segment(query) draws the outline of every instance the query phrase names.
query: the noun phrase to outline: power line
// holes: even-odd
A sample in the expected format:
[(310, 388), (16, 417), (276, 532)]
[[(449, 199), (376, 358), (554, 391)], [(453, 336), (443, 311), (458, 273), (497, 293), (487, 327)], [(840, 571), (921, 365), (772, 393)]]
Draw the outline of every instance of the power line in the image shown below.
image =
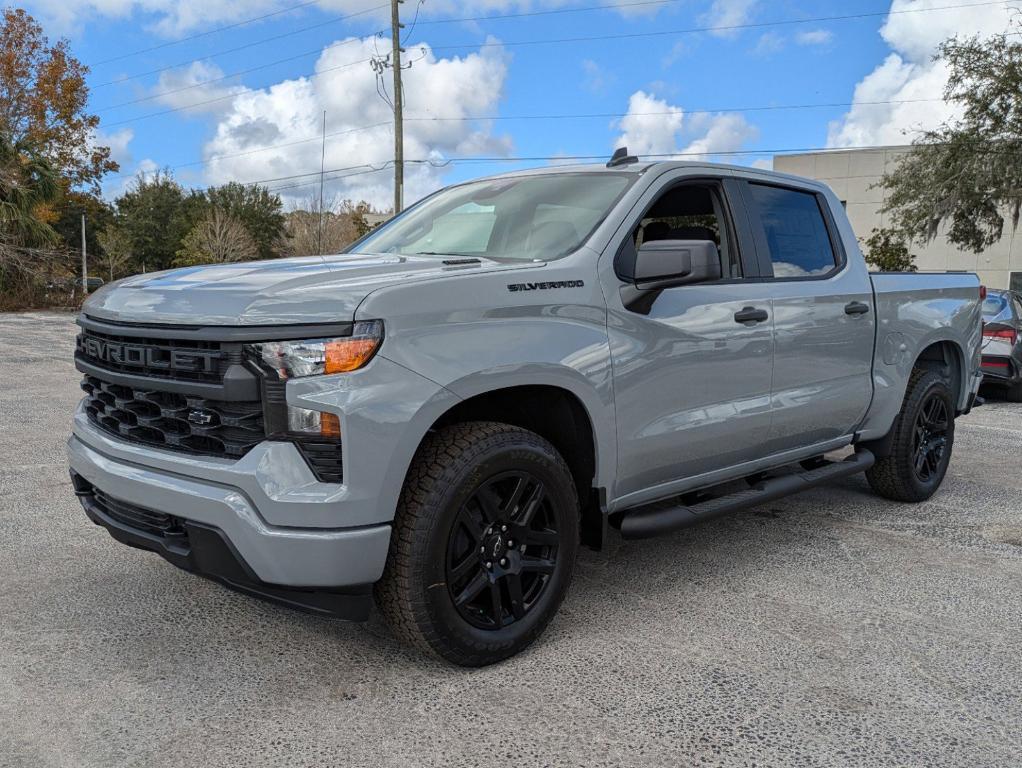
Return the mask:
[[(252, 92), (251, 88), (244, 91), (236, 92), (178, 107), (112, 122), (105, 123), (103, 127), (109, 127), (132, 123), (183, 111), (231, 99), (248, 92)], [(312, 79), (328, 73), (369, 62), (371, 58), (367, 58), (320, 70), (305, 77), (308, 79)]]
[(1011, 0), (988, 0), (978, 3), (969, 3), (923, 8), (914, 8), (855, 14), (836, 15), (808, 18), (726, 25), (695, 27), (682, 29), (624, 33), (543, 39), (512, 41), (489, 42), (435, 46), (432, 50), (453, 50), (471, 48), (525, 46), (632, 39), (724, 31), (734, 31), (779, 26), (788, 26), (812, 23), (845, 21), (889, 16), (897, 14), (918, 13), (996, 5), (1007, 6)]
[[(438, 116), (413, 116), (404, 118), (406, 122), (435, 121), (471, 121), (500, 120), (504, 121), (525, 120), (599, 119), (618, 118), (629, 116), (665, 116), (677, 113), (670, 111), (652, 111), (648, 112), (630, 112), (574, 114), (485, 115), (444, 117)], [(942, 97), (927, 99), (883, 100), (864, 102), (838, 102), (809, 104), (765, 105), (745, 107), (725, 107), (705, 109), (681, 109), (685, 115), (816, 109), (858, 106), (870, 106), (893, 105), (942, 101)], [(203, 159), (171, 166), (170, 170), (206, 165), (221, 160), (252, 155), (271, 150), (291, 147), (323, 139), (320, 134), (284, 143), (268, 145), (234, 153), (220, 153)], [(333, 132), (327, 134), (327, 139), (391, 125), (390, 120)], [(113, 174), (110, 179), (123, 178), (136, 174)]]
[[(830, 16), (735, 25), (712, 26), (674, 30), (663, 30), (595, 36), (548, 39), (449, 45), (433, 47), (433, 51), (474, 48), (510, 46), (524, 46), (641, 38), (716, 31), (731, 31), (743, 29), (813, 23), (825, 21), (841, 21), (909, 13), (922, 13), (946, 10), (1008, 4), (1011, 0), (987, 0), (979, 3), (967, 3), (925, 8), (913, 8), (894, 11)], [(221, 97), (105, 124), (111, 127), (174, 113), (234, 98), (239, 94), (229, 94)], [(309, 79), (356, 64), (370, 62), (371, 58), (305, 75)], [(312, 54), (305, 53), (273, 63), (279, 63)], [(471, 16), (444, 21), (456, 21), (471, 20)], [(217, 80), (221, 80), (237, 75), (233, 72)]]
[(247, 69), (229, 73), (218, 77), (175, 89), (163, 91), (147, 96), (128, 101), (107, 106), (96, 110), (97, 113), (103, 113), (111, 110), (158, 99), (166, 96), (204, 87), (242, 75), (265, 69), (311, 55), (321, 54), (325, 51), (361, 41), (357, 38), (352, 38), (310, 51), (305, 52), (263, 64)]
[[(140, 78), (211, 59), (213, 57), (236, 52), (305, 32), (314, 29), (348, 20), (387, 7), (387, 5), (378, 5), (370, 8), (343, 16), (336, 17), (329, 20), (241, 45), (236, 47), (213, 52), (209, 54), (147, 71), (126, 76), (91, 86), (95, 90), (109, 86), (122, 84)], [(337, 45), (336, 43), (303, 54), (299, 54), (292, 58), (297, 58), (315, 53), (319, 53)], [(281, 61), (288, 61), (292, 59), (285, 59)]]
[[(859, 145), (842, 147), (802, 147), (768, 148), (698, 152), (651, 153), (638, 155), (639, 159), (664, 160), (687, 158), (730, 157), (795, 154), (814, 152), (838, 152), (856, 150), (883, 149), (870, 145)], [(607, 160), (608, 154), (604, 152), (596, 154), (562, 155), (541, 155), (506, 157), (453, 157), (440, 161), (433, 159), (421, 159), (405, 160), (406, 164), (428, 165), (439, 168), (451, 165), (489, 163), (546, 162), (554, 161), (575, 162)], [(368, 164), (327, 170), (327, 174), (345, 172), (343, 176), (327, 177), (326, 182), (383, 171), (391, 166), (393, 161), (387, 160), (378, 165)], [(291, 175), (269, 180), (249, 181), (239, 183), (250, 185), (280, 181), (290, 181), (319, 175), (319, 171)], [(316, 180), (267, 188), (271, 193), (318, 184), (320, 180)], [(875, 174), (865, 176), (850, 176), (841, 178), (873, 178)]]
[[(231, 48), (211, 52), (205, 55), (144, 72), (129, 75), (91, 86), (93, 90), (123, 83), (136, 79), (224, 55), (237, 52), (299, 34), (387, 8), (390, 4), (380, 4), (366, 9), (330, 19)], [(417, 7), (416, 18), (408, 32), (409, 35), (417, 25), (432, 25), (458, 23), (469, 21), (496, 21), (526, 17), (576, 13), (644, 6), (675, 4), (682, 0), (638, 0), (638, 2), (616, 3), (541, 11), (513, 13), (419, 21)], [(106, 61), (112, 61), (192, 39), (183, 39), (112, 59)], [(205, 35), (220, 30), (214, 30), (194, 37)], [(374, 35), (384, 30), (378, 30), (369, 34)], [(304, 7), (307, 3), (296, 7)]]
[(320, 0), (309, 0), (305, 2), (259, 16), (248, 18), (203, 32), (194, 34), (174, 41), (170, 41), (146, 48), (133, 51), (90, 63), (90, 67), (109, 63), (145, 53), (177, 45), (214, 34), (287, 13), (317, 4)]

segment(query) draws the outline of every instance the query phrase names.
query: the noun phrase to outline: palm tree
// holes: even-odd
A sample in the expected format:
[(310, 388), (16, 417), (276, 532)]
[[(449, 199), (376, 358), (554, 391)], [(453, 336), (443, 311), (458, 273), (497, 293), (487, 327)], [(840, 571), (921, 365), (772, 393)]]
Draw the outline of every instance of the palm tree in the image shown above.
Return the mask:
[(42, 211), (59, 197), (60, 191), (57, 174), (50, 163), (33, 147), (23, 142), (12, 142), (9, 137), (0, 135), (0, 291), (16, 280), (25, 284), (40, 276), (41, 269), (56, 253), (51, 249), (59, 240), (58, 234), (41, 216)]

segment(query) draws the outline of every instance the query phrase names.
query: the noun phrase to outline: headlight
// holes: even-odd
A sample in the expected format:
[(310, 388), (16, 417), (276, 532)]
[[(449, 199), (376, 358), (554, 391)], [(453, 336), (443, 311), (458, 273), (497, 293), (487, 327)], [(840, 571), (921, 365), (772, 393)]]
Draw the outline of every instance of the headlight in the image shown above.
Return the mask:
[(338, 338), (266, 342), (254, 344), (250, 347), (266, 366), (276, 371), (281, 380), (315, 375), (349, 372), (363, 367), (375, 354), (383, 338), (383, 325), (381, 321), (364, 321), (355, 324), (352, 335)]

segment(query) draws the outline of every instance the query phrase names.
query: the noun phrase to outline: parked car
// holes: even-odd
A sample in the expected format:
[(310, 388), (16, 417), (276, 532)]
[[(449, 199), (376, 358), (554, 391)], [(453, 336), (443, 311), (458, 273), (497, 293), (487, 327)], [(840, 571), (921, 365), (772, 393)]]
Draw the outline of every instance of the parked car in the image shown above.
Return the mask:
[(956, 416), (970, 411), (979, 386), (980, 286), (975, 274), (869, 274), (839, 199), (822, 183), (754, 169), (683, 162), (645, 163), (619, 153), (607, 165), (538, 169), (458, 184), (429, 196), (336, 256), (226, 264), (135, 276), (103, 288), (84, 304), (75, 359), (85, 392), (68, 446), (74, 488), (88, 516), (117, 539), (244, 591), (325, 615), (366, 619), (372, 595), (398, 637), (460, 665), (490, 664), (524, 649), (542, 633), (567, 592), (579, 543), (598, 549), (613, 528), (629, 539), (654, 536), (861, 471), (884, 498), (918, 503), (938, 490), (951, 459)]
[[(81, 289), (81, 277), (65, 277), (49, 281), (46, 286), (49, 291), (63, 291), (72, 292)], [(102, 287), (105, 283), (105, 279), (98, 277), (87, 277), (86, 284), (89, 292), (95, 291)]]
[(990, 384), (1002, 389), (1007, 399), (1014, 402), (1022, 402), (1022, 296), (1015, 292), (989, 290), (982, 306), (984, 322), (981, 365), (985, 384)]

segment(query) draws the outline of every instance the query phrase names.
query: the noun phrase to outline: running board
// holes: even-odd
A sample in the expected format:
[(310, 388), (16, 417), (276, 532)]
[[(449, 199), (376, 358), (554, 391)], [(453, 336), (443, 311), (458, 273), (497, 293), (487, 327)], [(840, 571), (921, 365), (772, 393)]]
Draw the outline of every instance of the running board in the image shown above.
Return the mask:
[(865, 449), (861, 449), (842, 461), (829, 463), (815, 469), (804, 470), (759, 481), (751, 488), (688, 506), (675, 504), (673, 500), (644, 505), (625, 512), (619, 528), (624, 539), (643, 539), (665, 534), (722, 515), (775, 500), (839, 478), (863, 472), (873, 466), (875, 459), (873, 453)]

